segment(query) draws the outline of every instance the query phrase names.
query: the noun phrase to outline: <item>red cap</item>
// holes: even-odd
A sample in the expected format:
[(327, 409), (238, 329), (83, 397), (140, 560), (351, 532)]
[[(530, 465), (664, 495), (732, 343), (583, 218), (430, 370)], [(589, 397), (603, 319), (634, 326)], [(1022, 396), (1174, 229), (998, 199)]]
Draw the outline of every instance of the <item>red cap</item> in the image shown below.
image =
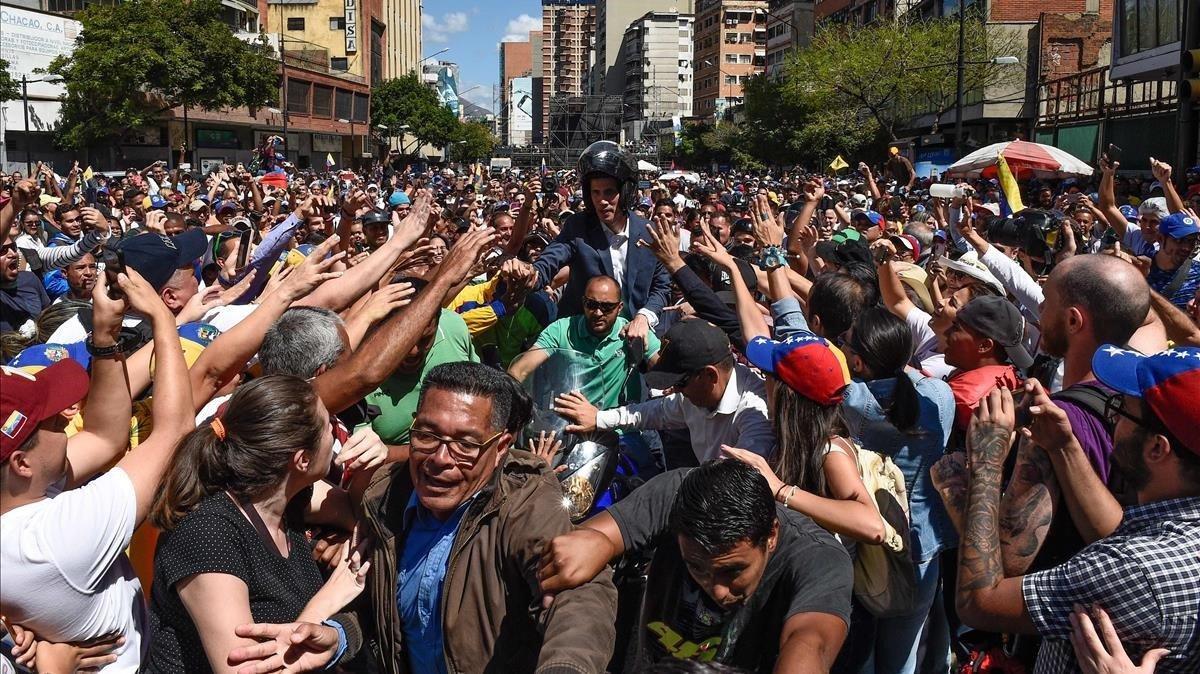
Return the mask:
[(86, 370), (74, 360), (63, 359), (33, 374), (7, 367), (0, 367), (0, 462), (4, 461), (32, 435), (39, 424), (82, 400), (88, 392), (89, 380)]

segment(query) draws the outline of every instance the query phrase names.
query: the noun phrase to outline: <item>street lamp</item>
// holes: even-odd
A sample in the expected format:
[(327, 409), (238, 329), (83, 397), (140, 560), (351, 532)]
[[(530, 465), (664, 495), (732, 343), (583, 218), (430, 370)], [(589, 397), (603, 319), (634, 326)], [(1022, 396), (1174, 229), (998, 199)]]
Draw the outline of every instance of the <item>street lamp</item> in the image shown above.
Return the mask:
[[(725, 71), (720, 66), (715, 64), (711, 59), (704, 59), (703, 63), (708, 66), (717, 67), (719, 74), (720, 74), (736, 78), (736, 75), (731, 75)], [(729, 99), (732, 97), (725, 96), (727, 108), (725, 109), (728, 110), (731, 105)], [(716, 121), (720, 121), (719, 116)]]
[(41, 82), (50, 83), (59, 83), (64, 81), (61, 77), (53, 76), (33, 79), (29, 79), (26, 75), (22, 75), (22, 99), (24, 119), (24, 137), (26, 148), (26, 175), (28, 176), (32, 171), (29, 111), (28, 86), (30, 82), (37, 83)]
[(353, 169), (355, 162), (355, 143), (354, 122), (352, 118), (350, 119), (340, 118), (336, 121), (340, 123), (348, 123), (350, 126), (351, 138), (350, 136), (351, 144), (350, 168)]
[(430, 55), (426, 56), (419, 60), (417, 64), (418, 66), (425, 61), (435, 57), (446, 52), (451, 49), (448, 47), (440, 50)]

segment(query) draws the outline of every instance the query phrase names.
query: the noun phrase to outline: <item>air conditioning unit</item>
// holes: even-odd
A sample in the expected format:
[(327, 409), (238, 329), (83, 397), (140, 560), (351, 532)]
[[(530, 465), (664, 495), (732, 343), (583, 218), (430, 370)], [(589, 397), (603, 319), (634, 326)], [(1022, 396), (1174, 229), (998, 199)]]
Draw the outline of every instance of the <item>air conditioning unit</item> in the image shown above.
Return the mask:
[(729, 27), (733, 27), (738, 25), (738, 21), (735, 19), (726, 19), (725, 21), (725, 25)]

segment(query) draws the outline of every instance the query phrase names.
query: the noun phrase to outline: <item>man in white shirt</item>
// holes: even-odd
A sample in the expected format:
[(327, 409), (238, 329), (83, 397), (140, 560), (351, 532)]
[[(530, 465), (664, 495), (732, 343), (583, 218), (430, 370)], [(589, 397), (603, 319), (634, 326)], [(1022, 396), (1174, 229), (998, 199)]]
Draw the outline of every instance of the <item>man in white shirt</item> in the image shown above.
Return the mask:
[(631, 429), (646, 430), (689, 429), (693, 451), (700, 462), (718, 458), (722, 444), (742, 448), (770, 458), (775, 448), (774, 430), (768, 418), (764, 380), (748, 368), (736, 362), (727, 337), (721, 329), (703, 320), (690, 319), (673, 326), (663, 337), (659, 360), (645, 378), (649, 387), (667, 390), (668, 395), (642, 402), (602, 411), (591, 405), (581, 393), (571, 392), (556, 399), (555, 411), (572, 422), (564, 430), (575, 433), (588, 433), (598, 430)]
[[(137, 672), (149, 621), (140, 583), (124, 553), (136, 528), (146, 516), (163, 475), (185, 433), (192, 428), (190, 385), (173, 317), (144, 279), (131, 269), (120, 285), (130, 304), (153, 322), (155, 339), (154, 434), (127, 454), (132, 401), (126, 384), (123, 350), (116, 337), (125, 303), (108, 299), (105, 278), (99, 276), (94, 294), (94, 330), (88, 341), (92, 373), (90, 391), (88, 373), (74, 360), (64, 359), (35, 373), (0, 367), (0, 569), (0, 614), (47, 642), (77, 642), (119, 636), (125, 639), (114, 651), (118, 658), (106, 671)], [(84, 429), (68, 439), (65, 431), (86, 393)], [(116, 467), (95, 477), (119, 457)]]

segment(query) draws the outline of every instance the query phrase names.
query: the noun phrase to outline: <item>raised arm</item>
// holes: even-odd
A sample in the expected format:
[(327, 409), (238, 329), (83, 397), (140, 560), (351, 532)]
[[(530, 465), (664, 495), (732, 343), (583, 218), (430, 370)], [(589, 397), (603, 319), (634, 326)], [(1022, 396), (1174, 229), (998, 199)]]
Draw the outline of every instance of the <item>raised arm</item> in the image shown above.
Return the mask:
[(1099, 189), (1099, 201), (1098, 208), (1104, 215), (1108, 225), (1112, 227), (1121, 241), (1125, 239), (1129, 224), (1117, 205), (1115, 195), (1115, 174), (1119, 167), (1119, 162), (1109, 160), (1102, 156), (1099, 162), (1101, 173), (1101, 179)]
[(410, 305), (396, 312), (382, 323), (347, 360), (319, 375), (314, 382), (314, 388), (329, 410), (334, 413), (339, 412), (351, 405), (373, 390), (389, 376), (417, 343), (424, 328), (441, 310), (443, 297), (448, 289), (459, 282), (468, 273), (483, 251), (495, 238), (494, 229), (488, 228), (470, 231), (448, 253), (432, 281), (415, 297)]
[(1152, 173), (1157, 181), (1161, 184), (1170, 214), (1186, 210), (1186, 205), (1176, 189), (1172, 179), (1172, 169), (1171, 165), (1151, 157), (1150, 160)]

